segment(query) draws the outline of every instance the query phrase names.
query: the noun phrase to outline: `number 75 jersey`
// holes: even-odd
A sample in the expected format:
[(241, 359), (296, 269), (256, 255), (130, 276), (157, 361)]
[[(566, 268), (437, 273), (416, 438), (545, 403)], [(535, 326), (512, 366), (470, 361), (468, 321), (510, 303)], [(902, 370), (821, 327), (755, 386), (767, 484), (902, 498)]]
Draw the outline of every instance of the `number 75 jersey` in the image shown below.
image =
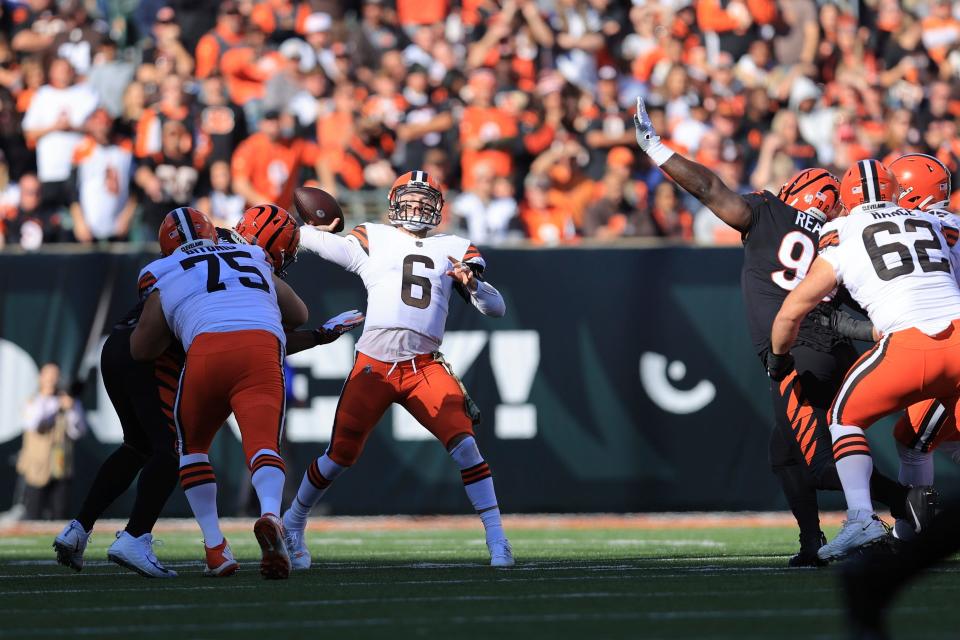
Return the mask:
[(370, 223), (357, 226), (345, 238), (353, 245), (355, 258), (348, 269), (360, 276), (368, 292), (368, 297), (364, 333), (378, 329), (406, 329), (428, 337), (438, 345), (442, 340), (454, 279), (445, 273), (452, 267), (449, 257), (483, 268), (485, 264), (478, 250), (466, 239), (453, 235), (440, 234), (424, 238), (416, 238), (392, 226)]
[(177, 249), (170, 255), (154, 261), (141, 270), (138, 284), (142, 300), (154, 290), (159, 290), (162, 309), (169, 327), (187, 351), (198, 334), (251, 330), (264, 330), (273, 333), (284, 346), (285, 340), (269, 257), (258, 245), (206, 244), (198, 247)]
[(819, 244), (820, 256), (832, 266), (838, 282), (845, 285), (852, 297), (865, 309), (876, 328), (884, 334), (915, 327), (930, 336), (945, 330), (953, 320), (960, 318), (960, 291), (956, 278), (954, 256), (960, 231), (933, 215), (919, 211), (909, 211), (884, 202), (856, 207), (849, 215), (832, 221), (823, 227)]

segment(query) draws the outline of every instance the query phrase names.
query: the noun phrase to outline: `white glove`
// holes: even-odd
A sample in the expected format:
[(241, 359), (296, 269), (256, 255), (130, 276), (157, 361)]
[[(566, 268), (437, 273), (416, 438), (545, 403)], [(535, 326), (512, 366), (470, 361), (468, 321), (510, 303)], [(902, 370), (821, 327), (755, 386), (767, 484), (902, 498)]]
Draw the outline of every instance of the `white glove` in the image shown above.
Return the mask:
[(362, 324), (365, 318), (364, 314), (358, 310), (351, 310), (339, 314), (326, 321), (322, 326), (325, 331), (339, 335), (347, 332), (357, 327)]
[(637, 109), (634, 119), (637, 139), (639, 147), (659, 166), (663, 165), (675, 153), (661, 143), (661, 139), (656, 133), (641, 97), (637, 97)]

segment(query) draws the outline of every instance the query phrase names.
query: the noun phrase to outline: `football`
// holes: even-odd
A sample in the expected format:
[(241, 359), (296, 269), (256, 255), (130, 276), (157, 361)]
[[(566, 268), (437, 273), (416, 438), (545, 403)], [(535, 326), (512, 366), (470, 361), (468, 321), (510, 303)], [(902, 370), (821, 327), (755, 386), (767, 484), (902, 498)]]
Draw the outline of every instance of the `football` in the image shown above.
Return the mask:
[(334, 233), (344, 230), (344, 214), (337, 200), (331, 195), (322, 189), (311, 187), (297, 187), (294, 192), (294, 204), (299, 216), (305, 224), (326, 225), (336, 221), (336, 225), (333, 229)]

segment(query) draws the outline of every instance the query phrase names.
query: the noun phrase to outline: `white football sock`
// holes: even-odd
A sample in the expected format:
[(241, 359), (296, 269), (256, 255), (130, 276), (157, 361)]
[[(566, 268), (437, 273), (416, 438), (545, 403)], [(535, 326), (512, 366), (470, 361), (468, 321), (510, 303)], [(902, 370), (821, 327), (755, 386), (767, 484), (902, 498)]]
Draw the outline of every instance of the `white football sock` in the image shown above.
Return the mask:
[(256, 452), (249, 462), (251, 473), (251, 483), (255, 490), (259, 499), (261, 516), (268, 514), (280, 515), (281, 503), (285, 477), (285, 467), (282, 459), (276, 451), (268, 449), (263, 449)]
[(212, 548), (220, 544), (225, 539), (220, 529), (217, 508), (217, 487), (212, 467), (206, 454), (189, 454), (180, 457), (180, 482), (191, 508), (203, 534), (205, 546)]
[(873, 468), (872, 458), (863, 430), (858, 427), (833, 424), (830, 428), (834, 449), (835, 464), (844, 492), (849, 513), (866, 511), (873, 514), (873, 508), (870, 491), (870, 479)]
[(334, 463), (326, 453), (314, 461), (308, 468), (303, 477), (295, 499), (284, 515), (283, 520), (284, 527), (288, 530), (295, 530), (299, 531), (304, 529), (311, 509), (320, 500), (335, 478), (339, 476), (346, 468)]
[(505, 538), (491, 473), (488, 465), (484, 462), (475, 440), (472, 436), (468, 436), (448, 452), (460, 468), (465, 491), (474, 508), (478, 513), (485, 529), (487, 543)]

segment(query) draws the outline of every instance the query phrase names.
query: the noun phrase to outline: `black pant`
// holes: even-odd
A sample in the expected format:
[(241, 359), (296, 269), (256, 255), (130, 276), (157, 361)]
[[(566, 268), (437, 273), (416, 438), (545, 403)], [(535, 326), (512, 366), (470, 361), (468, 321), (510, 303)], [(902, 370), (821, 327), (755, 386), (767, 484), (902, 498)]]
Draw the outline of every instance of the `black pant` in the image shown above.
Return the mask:
[(175, 387), (181, 363), (167, 353), (154, 362), (145, 363), (134, 361), (130, 354), (131, 329), (114, 329), (106, 341), (101, 356), (101, 372), (107, 392), (120, 419), (123, 431), (123, 445), (113, 452), (100, 468), (77, 518), (88, 532), (100, 516), (130, 485), (139, 472), (137, 495), (126, 531), (135, 537), (151, 531), (177, 481), (178, 465), (175, 430), (171, 418)]
[(164, 412), (165, 408), (172, 413), (172, 406), (161, 398), (161, 381), (157, 379), (156, 362), (137, 362), (130, 356), (130, 343), (131, 329), (113, 331), (105, 343), (101, 356), (101, 372), (106, 390), (121, 422), (124, 445), (132, 448), (146, 457), (157, 451), (176, 455), (176, 436), (174, 427)]
[(770, 388), (774, 409), (775, 427), (771, 435), (769, 454), (771, 467), (777, 467), (800, 464), (808, 468), (814, 478), (821, 479), (834, 463), (827, 411), (846, 373), (859, 356), (851, 345), (837, 345), (831, 352), (818, 351), (806, 346), (797, 346), (790, 350), (795, 359), (796, 377), (779, 382), (771, 381)]

